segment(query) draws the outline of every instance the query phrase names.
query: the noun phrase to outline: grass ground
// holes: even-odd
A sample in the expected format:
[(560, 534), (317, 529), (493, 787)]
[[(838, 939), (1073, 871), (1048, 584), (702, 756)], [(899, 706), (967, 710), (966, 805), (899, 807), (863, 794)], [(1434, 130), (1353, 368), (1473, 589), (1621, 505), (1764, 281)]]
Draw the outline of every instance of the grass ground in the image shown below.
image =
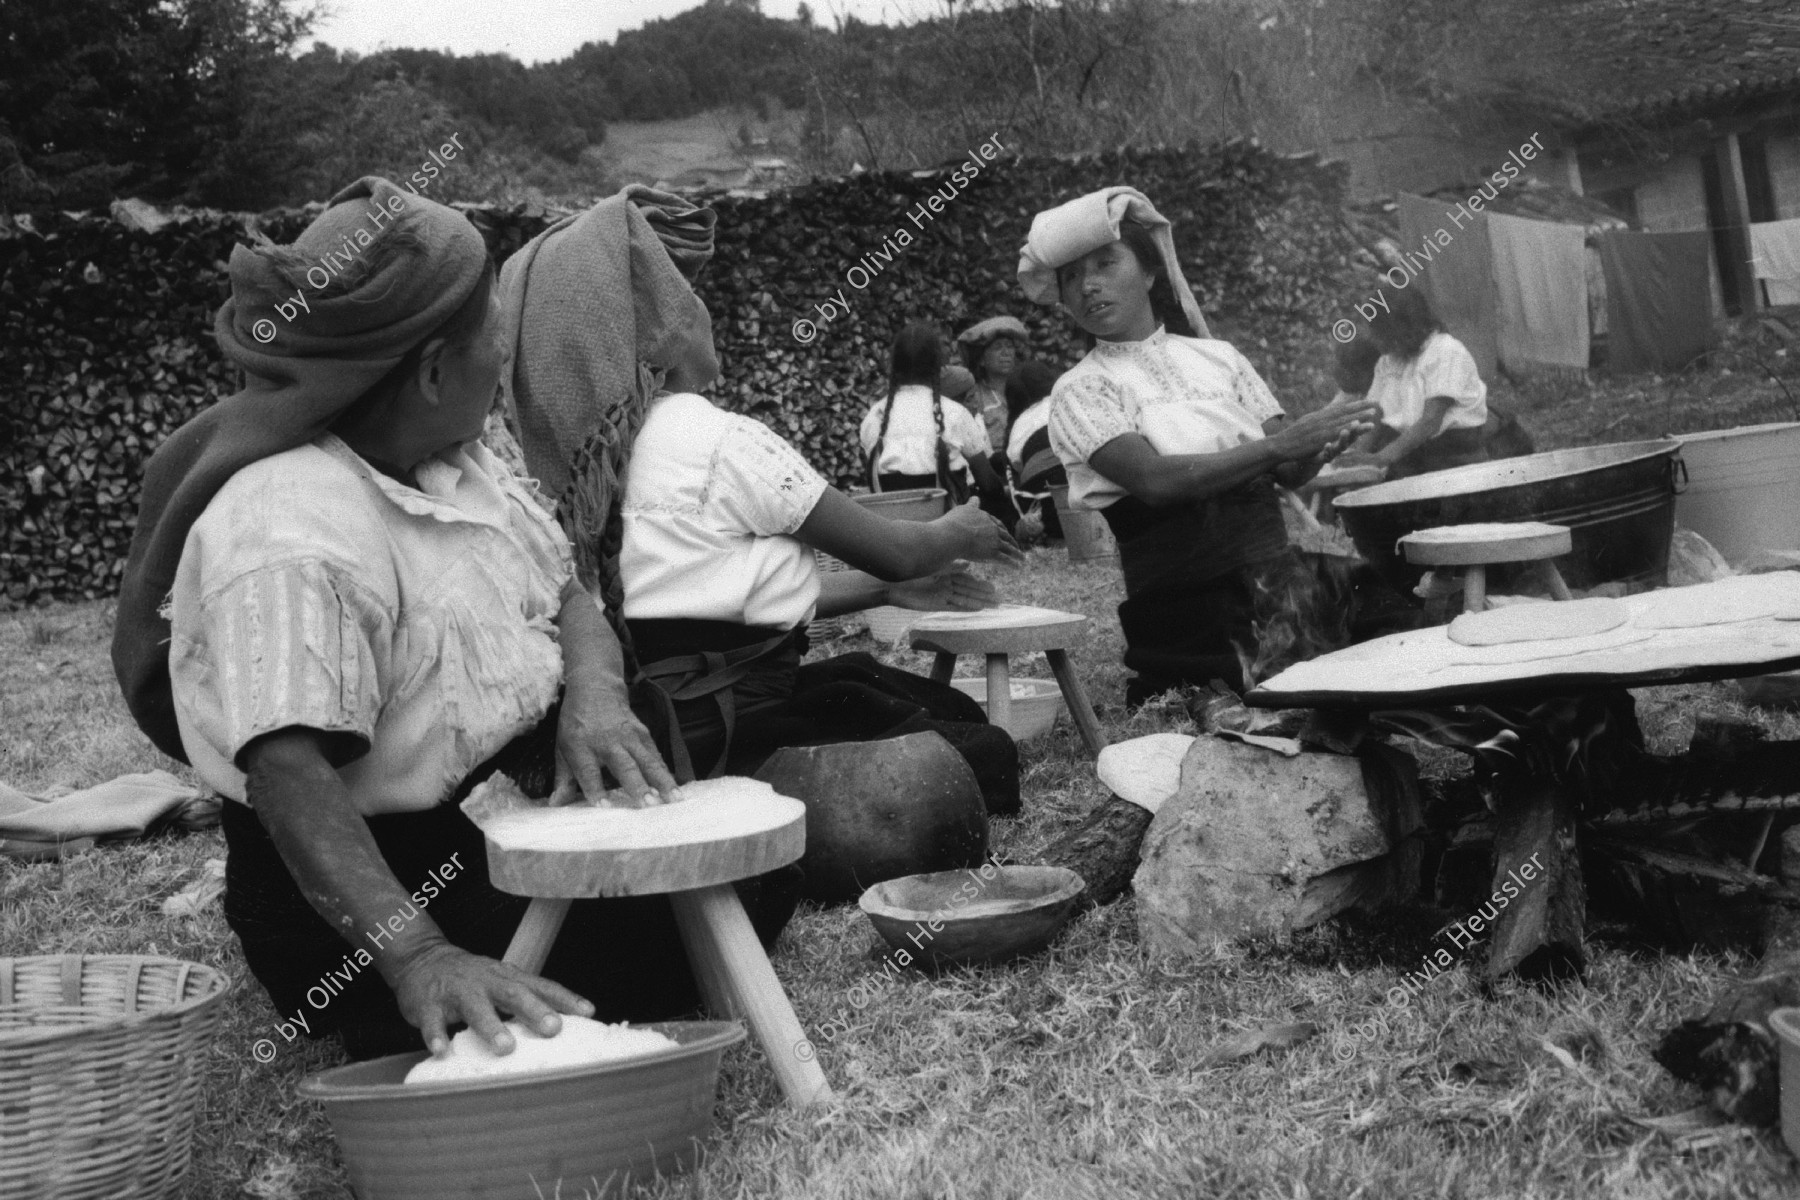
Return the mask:
[[(1586, 982), (1551, 992), (1510, 984), (1487, 996), (1461, 967), (1431, 981), (1411, 1006), (1395, 1011), (1383, 997), (1416, 964), (1429, 931), (1408, 920), (1326, 927), (1280, 944), (1221, 944), (1195, 962), (1150, 962), (1139, 948), (1131, 899), (1080, 917), (1051, 951), (1015, 965), (940, 975), (884, 978), (871, 952), (876, 938), (856, 908), (803, 909), (784, 935), (774, 963), (807, 1027), (848, 1026), (818, 1047), (842, 1103), (816, 1116), (785, 1111), (758, 1050), (743, 1045), (727, 1054), (713, 1148), (702, 1170), (647, 1190), (654, 1197), (1685, 1197), (1790, 1195), (1800, 1176), (1774, 1135), (1735, 1129), (1675, 1137), (1634, 1121), (1689, 1109), (1699, 1098), (1652, 1063), (1647, 1050), (1663, 1029), (1706, 1003), (1723, 977), (1747, 964), (1728, 956), (1646, 953), (1600, 940)], [(301, 1078), (340, 1059), (331, 1045), (285, 1044), (266, 1065), (251, 1054), (276, 1021), (216, 907), (195, 918), (163, 916), (160, 905), (224, 853), (220, 835), (204, 832), (97, 849), (55, 864), (0, 863), (0, 953), (141, 952), (214, 963), (239, 980), (204, 1064), (208, 1082), (189, 1197), (282, 1199), (349, 1196), (322, 1113), (295, 1093)], [(36, 792), (168, 764), (129, 725), (105, 656), (113, 606), (103, 601), (0, 615), (0, 780)], [(1661, 432), (1657, 420), (1688, 418), (1687, 428), (1780, 416), (1777, 388), (1717, 374), (1684, 385), (1519, 390), (1526, 421), (1548, 446)], [(1123, 714), (1116, 572), (1039, 549), (1020, 572), (999, 577), (1009, 599), (1093, 613), (1097, 631), (1076, 656), (1111, 738), (1186, 726), (1176, 707)], [(992, 823), (995, 848), (1025, 858), (1078, 820), (1103, 795), (1067, 723), (1024, 750), (1025, 814)], [(1697, 710), (1735, 707), (1726, 684), (1641, 692), (1639, 709), (1658, 748), (1682, 745)], [(1293, 1047), (1208, 1066), (1204, 1056), (1234, 1034), (1303, 1019), (1323, 1032)], [(1700, 421), (1683, 386), (1712, 389), (1721, 419)], [(894, 662), (924, 667), (923, 656), (885, 651)], [(1778, 736), (1800, 736), (1793, 719), (1770, 726)], [(871, 647), (863, 634), (826, 649)], [(1016, 664), (1017, 674), (1043, 674), (1042, 662)], [(850, 995), (860, 981), (874, 993), (859, 1005)]]

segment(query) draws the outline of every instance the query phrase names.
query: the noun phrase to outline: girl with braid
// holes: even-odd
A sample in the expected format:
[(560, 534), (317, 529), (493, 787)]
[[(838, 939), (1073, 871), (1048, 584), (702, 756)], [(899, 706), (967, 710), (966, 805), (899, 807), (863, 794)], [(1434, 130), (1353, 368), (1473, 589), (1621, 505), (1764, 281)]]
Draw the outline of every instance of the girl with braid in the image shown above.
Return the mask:
[(987, 428), (966, 408), (942, 395), (940, 385), (943, 368), (941, 331), (933, 324), (918, 321), (903, 328), (893, 343), (888, 391), (885, 399), (872, 406), (861, 423), (860, 436), (872, 492), (920, 488), (944, 488), (958, 504), (970, 495), (969, 471), (982, 492), (999, 492), (1002, 486), (989, 461)]

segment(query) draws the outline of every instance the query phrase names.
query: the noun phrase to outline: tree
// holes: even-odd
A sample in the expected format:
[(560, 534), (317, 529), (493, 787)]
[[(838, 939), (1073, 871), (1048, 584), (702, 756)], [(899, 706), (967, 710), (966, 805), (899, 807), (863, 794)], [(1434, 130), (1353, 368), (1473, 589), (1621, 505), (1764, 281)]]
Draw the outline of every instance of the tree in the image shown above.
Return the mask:
[(64, 205), (98, 205), (119, 194), (138, 194), (164, 200), (193, 200), (213, 147), (231, 138), (244, 119), (256, 80), (275, 65), (310, 28), (316, 12), (310, 7), (290, 7), (290, 0), (10, 0), (8, 21), (0, 45), (0, 124), (23, 171), (38, 180), (51, 201)]

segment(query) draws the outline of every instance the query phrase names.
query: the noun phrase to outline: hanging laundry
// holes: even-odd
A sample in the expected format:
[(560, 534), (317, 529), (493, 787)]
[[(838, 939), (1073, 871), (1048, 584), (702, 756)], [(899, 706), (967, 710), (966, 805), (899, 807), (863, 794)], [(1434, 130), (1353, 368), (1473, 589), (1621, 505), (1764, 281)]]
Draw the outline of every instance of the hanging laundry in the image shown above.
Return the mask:
[(1755, 277), (1765, 282), (1769, 304), (1774, 305), (1800, 304), (1800, 218), (1780, 221), (1753, 223), (1749, 227)]
[(1488, 230), (1493, 256), (1493, 275), (1499, 311), (1498, 344), (1500, 361), (1510, 372), (1519, 373), (1529, 366), (1540, 365), (1585, 369), (1589, 363), (1589, 334), (1584, 227), (1578, 225), (1525, 219), (1497, 213), (1489, 215)]
[(1470, 214), (1456, 204), (1402, 193), (1397, 196), (1402, 252), (1421, 271), (1433, 311), (1449, 332), (1469, 350), (1485, 383), (1496, 379), (1497, 343), (1497, 311), (1486, 213)]
[(1711, 283), (1711, 235), (1704, 231), (1673, 233), (1644, 233), (1612, 231), (1600, 235), (1599, 245), (1608, 294), (1608, 370), (1619, 372), (1683, 368), (1715, 343)]

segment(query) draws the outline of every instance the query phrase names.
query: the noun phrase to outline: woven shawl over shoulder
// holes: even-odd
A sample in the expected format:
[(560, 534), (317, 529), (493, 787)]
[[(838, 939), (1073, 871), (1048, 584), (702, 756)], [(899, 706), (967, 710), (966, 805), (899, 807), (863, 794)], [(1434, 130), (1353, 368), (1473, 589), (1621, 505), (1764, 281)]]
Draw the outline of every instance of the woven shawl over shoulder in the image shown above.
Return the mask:
[(552, 226), (511, 256), (502, 269), (501, 291), (511, 335), (513, 368), (506, 391), (507, 421), (517, 434), (528, 468), (551, 497), (563, 497), (571, 482), (574, 457), (605, 424), (637, 426), (622, 410), (635, 408), (637, 418), (655, 390), (700, 391), (719, 374), (708, 312), (689, 284), (710, 256), (715, 213), (672, 195), (634, 186)]

